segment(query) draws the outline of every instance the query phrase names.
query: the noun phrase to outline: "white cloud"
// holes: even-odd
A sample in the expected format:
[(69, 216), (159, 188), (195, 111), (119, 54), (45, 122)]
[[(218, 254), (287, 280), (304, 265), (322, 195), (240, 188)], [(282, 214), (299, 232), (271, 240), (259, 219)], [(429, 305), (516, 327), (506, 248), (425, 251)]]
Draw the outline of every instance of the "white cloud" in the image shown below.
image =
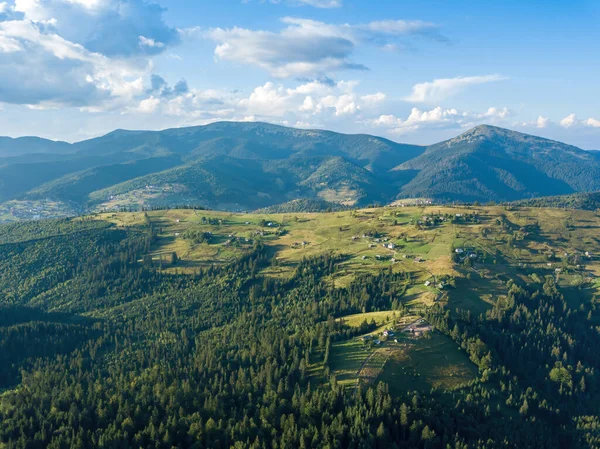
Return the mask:
[(586, 122), (587, 125), (591, 127), (600, 128), (600, 120), (592, 118), (589, 118)]
[(311, 82), (299, 85), (295, 88), (289, 88), (269, 82), (254, 89), (250, 96), (239, 101), (238, 106), (244, 109), (246, 114), (276, 119), (291, 115), (301, 116), (302, 120), (309, 122), (311, 117), (318, 116), (335, 117), (356, 115), (361, 109), (361, 105), (365, 102), (353, 91), (357, 83), (341, 81), (332, 86), (316, 82)]
[(152, 96), (146, 99), (145, 99), (140, 102), (138, 107), (134, 109), (135, 112), (146, 113), (153, 113), (157, 109), (160, 104), (160, 99), (159, 99)]
[(7, 36), (0, 35), (0, 53), (8, 53), (20, 51), (23, 49), (17, 40)]
[(83, 110), (96, 112), (101, 110), (127, 107), (143, 93), (143, 83), (148, 77), (152, 67), (150, 56), (165, 49), (167, 45), (177, 41), (178, 33), (164, 24), (162, 18), (163, 11), (158, 5), (141, 0), (15, 0), (14, 8), (3, 3), (2, 10), (9, 13), (0, 24), (0, 102), (20, 104), (42, 108), (65, 106), (75, 106)]
[(585, 127), (600, 128), (600, 120), (591, 117), (585, 120), (581, 120), (577, 118), (576, 114), (572, 113), (567, 116), (560, 121), (560, 125), (564, 128), (580, 128)]
[[(268, 0), (268, 3), (275, 4), (285, 3), (294, 6), (311, 6), (317, 8), (326, 9), (333, 8), (337, 8), (341, 7), (343, 3), (342, 0)], [(241, 0), (245, 3), (250, 3), (252, 0)], [(262, 3), (266, 0), (261, 0)]]
[(513, 112), (506, 107), (502, 108), (490, 107), (487, 111), (474, 115), (475, 118), (480, 120), (483, 119), (502, 120), (507, 118), (513, 115)]
[(479, 112), (461, 111), (454, 108), (443, 108), (439, 106), (426, 112), (417, 108), (413, 108), (407, 118), (401, 118), (394, 115), (383, 115), (368, 122), (371, 126), (385, 128), (392, 134), (404, 134), (413, 132), (424, 129), (437, 128), (469, 128), (484, 123), (500, 123), (514, 114), (509, 109), (492, 107), (483, 112)]
[(147, 46), (153, 48), (161, 48), (165, 46), (165, 44), (161, 42), (158, 42), (151, 38), (147, 38), (144, 36), (139, 36), (139, 45), (142, 46)]
[[(346, 24), (340, 25), (329, 24), (313, 20), (288, 17), (281, 19), (286, 26), (279, 32), (246, 29), (237, 27), (228, 29), (214, 28), (205, 33), (206, 37), (216, 42), (215, 55), (217, 59), (255, 66), (267, 71), (274, 77), (283, 78), (294, 76), (317, 76), (344, 70), (367, 70), (364, 65), (352, 61), (351, 56), (358, 45), (377, 41), (378, 46), (382, 45), (381, 41), (393, 39), (399, 36), (429, 35), (437, 28), (432, 24), (424, 22), (389, 21), (355, 25)], [(190, 31), (182, 30), (189, 35)], [(196, 28), (193, 33), (199, 33)]]
[(371, 107), (377, 106), (378, 105), (387, 99), (387, 97), (384, 93), (380, 92), (377, 93), (368, 95), (366, 95), (362, 96), (361, 99), (365, 104)]
[(98, 53), (91, 52), (79, 44), (71, 42), (31, 21), (25, 19), (0, 22), (0, 84), (4, 87), (0, 91), (0, 101), (11, 103), (54, 107), (58, 105), (85, 107), (113, 102), (119, 98), (130, 99), (137, 85), (139, 91), (140, 80), (147, 68), (145, 64), (139, 65), (139, 60), (133, 63), (123, 60), (114, 60)]
[[(91, 51), (111, 57), (126, 57), (142, 55), (151, 55), (159, 53), (167, 46), (178, 42), (179, 34), (176, 30), (166, 25), (163, 19), (163, 9), (158, 4), (144, 0), (15, 0), (15, 11), (23, 13), (26, 19), (39, 23), (52, 23), (55, 32), (67, 40), (81, 45)], [(140, 36), (144, 36), (149, 42), (162, 43), (162, 46), (140, 45)]]
[(413, 86), (411, 95), (405, 98), (405, 101), (416, 103), (429, 102), (437, 102), (457, 94), (469, 87), (469, 86), (504, 80), (508, 78), (496, 74), (491, 75), (462, 77), (439, 79), (429, 82), (419, 83)]
[(547, 127), (549, 123), (549, 119), (547, 117), (539, 116), (537, 120), (536, 121), (536, 127), (542, 129)]
[(576, 115), (572, 113), (566, 117), (561, 120), (560, 123), (561, 126), (567, 128), (574, 126), (577, 122)]
[(146, 98), (127, 109), (128, 114), (144, 114), (162, 118), (179, 117), (183, 124), (206, 123), (219, 120), (245, 120), (249, 118), (286, 125), (307, 128), (348, 127), (348, 130), (355, 130), (356, 126), (365, 122), (364, 111), (370, 111), (372, 107), (385, 101), (385, 95), (381, 93), (367, 94), (362, 95), (357, 92), (358, 83), (354, 81), (340, 81), (336, 83), (329, 81), (308, 81), (289, 87), (278, 83), (268, 82), (255, 88), (249, 93), (208, 90), (203, 91), (194, 89), (177, 92), (176, 88), (169, 87), (165, 80), (157, 76), (152, 76), (152, 90), (146, 92)]
[(342, 0), (298, 0), (299, 4), (311, 6), (318, 8), (338, 8), (342, 6)]
[(99, 7), (105, 5), (103, 4), (109, 3), (105, 0), (66, 0), (68, 3), (77, 4), (89, 9), (99, 8)]

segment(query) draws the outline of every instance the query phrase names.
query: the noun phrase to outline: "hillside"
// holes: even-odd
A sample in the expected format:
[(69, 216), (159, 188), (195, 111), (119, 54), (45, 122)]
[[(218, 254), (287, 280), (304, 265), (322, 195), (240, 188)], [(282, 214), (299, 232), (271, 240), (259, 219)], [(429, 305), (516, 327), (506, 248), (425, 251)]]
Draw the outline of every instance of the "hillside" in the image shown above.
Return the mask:
[(400, 176), (410, 176), (410, 181), (400, 189), (400, 195), (419, 197), (430, 197), (447, 201), (506, 201), (534, 197), (600, 190), (600, 163), (591, 153), (562, 143), (491, 126), (479, 126), (453, 139), (428, 147), (423, 154), (393, 169)]
[(495, 206), (437, 206), (368, 208), (324, 213), (237, 213), (188, 209), (105, 213), (68, 219), (40, 220), (0, 226), (0, 447), (286, 448), (397, 448), (463, 449), (596, 447), (600, 390), (599, 326), (600, 264), (599, 217), (591, 211)]
[(430, 198), (440, 202), (506, 201), (600, 190), (600, 158), (596, 155), (565, 144), (490, 126), (480, 126), (453, 139), (427, 147), (399, 144), (382, 138), (365, 135), (346, 135), (328, 131), (295, 129), (261, 123), (242, 123), (222, 122), (204, 126), (156, 131), (135, 131), (117, 130), (104, 136), (73, 144), (30, 138), (0, 140), (0, 217), (23, 217), (38, 215), (28, 212), (32, 201), (45, 217), (59, 215), (64, 209), (95, 210), (181, 205), (194, 205), (217, 209), (241, 211), (268, 207), (300, 199), (357, 207), (373, 204), (388, 204), (403, 198)]
[(546, 207), (570, 209), (575, 209), (591, 211), (595, 211), (600, 210), (600, 192), (593, 192), (591, 193), (580, 193), (569, 195), (535, 198), (524, 200), (516, 201), (510, 204), (517, 207)]

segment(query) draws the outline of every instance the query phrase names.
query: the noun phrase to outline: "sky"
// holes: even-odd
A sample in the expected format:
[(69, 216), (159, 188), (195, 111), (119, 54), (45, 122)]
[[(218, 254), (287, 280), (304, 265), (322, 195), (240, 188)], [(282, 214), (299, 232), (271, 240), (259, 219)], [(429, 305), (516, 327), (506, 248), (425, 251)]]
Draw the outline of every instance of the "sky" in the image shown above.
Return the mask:
[(600, 149), (600, 0), (409, 1), (391, 0), (0, 0), (0, 135), (15, 137), (30, 135), (72, 142), (98, 136), (116, 129), (157, 129), (200, 125), (222, 120), (261, 121), (301, 128), (320, 128), (349, 133), (368, 133), (407, 143), (430, 144), (455, 136), (479, 124), (491, 124), (562, 141), (587, 149)]

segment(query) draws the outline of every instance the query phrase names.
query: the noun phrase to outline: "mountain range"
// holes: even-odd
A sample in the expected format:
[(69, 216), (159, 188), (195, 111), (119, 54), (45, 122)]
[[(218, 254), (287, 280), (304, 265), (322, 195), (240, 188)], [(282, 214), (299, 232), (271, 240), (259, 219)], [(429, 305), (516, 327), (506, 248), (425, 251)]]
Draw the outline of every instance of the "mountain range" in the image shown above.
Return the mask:
[(261, 123), (220, 122), (204, 126), (153, 131), (135, 131), (117, 130), (104, 136), (72, 144), (30, 137), (16, 139), (0, 138), (0, 203), (27, 201), (48, 201), (67, 204), (80, 210), (94, 210), (143, 204), (150, 206), (171, 205), (201, 205), (210, 208), (232, 210), (253, 210), (300, 199), (306, 199), (347, 206), (387, 203), (404, 198), (429, 198), (438, 201), (512, 201), (538, 197), (600, 190), (600, 154), (558, 142), (483, 124), (455, 138), (429, 146), (408, 145), (369, 135), (349, 135), (320, 130), (302, 130)]

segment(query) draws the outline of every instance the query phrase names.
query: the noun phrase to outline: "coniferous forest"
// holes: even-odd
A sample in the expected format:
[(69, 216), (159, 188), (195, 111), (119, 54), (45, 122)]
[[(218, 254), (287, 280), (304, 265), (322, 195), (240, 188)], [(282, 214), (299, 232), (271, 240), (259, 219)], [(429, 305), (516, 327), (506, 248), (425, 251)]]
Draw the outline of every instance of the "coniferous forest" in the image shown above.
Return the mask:
[(176, 267), (168, 272), (147, 256), (158, 231), (151, 221), (124, 228), (91, 217), (4, 225), (0, 229), (0, 449), (150, 448), (239, 449), (287, 448), (358, 449), (409, 448), (435, 449), (548, 448), (600, 448), (600, 340), (597, 303), (573, 307), (550, 277), (538, 288), (504, 279), (508, 293), (483, 315), (436, 305), (423, 311), (424, 318), (462, 350), (477, 367), (476, 379), (459, 388), (393, 392), (387, 383), (376, 381), (357, 389), (341, 387), (330, 365), (332, 344), (355, 338), (359, 331), (338, 318), (353, 314), (386, 310), (407, 313), (401, 290), (411, 280), (409, 274), (387, 270), (360, 274), (346, 286), (335, 286), (330, 280), (343, 261), (345, 255), (333, 253), (303, 259), (287, 279), (263, 275), (265, 269), (278, 262), (258, 238), (241, 257), (230, 263), (208, 265), (186, 274), (177, 271), (177, 256), (166, 262)]

